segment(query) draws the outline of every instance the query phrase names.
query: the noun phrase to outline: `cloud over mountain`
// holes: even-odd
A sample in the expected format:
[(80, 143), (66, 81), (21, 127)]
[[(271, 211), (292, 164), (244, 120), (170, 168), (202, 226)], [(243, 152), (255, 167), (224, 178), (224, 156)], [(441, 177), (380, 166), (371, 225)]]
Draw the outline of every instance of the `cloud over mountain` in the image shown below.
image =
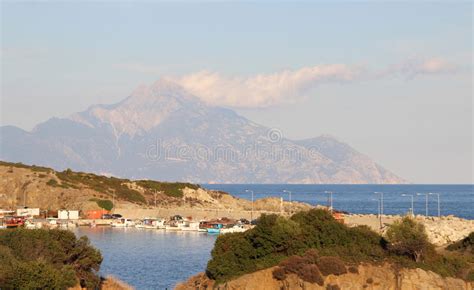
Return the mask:
[(179, 77), (173, 79), (187, 90), (199, 97), (207, 103), (214, 105), (222, 105), (234, 107), (264, 107), (287, 103), (292, 103), (305, 97), (308, 91), (320, 84), (330, 82), (344, 82), (354, 80), (360, 73), (360, 68), (350, 66), (343, 64), (330, 64), (303, 68), (295, 70), (287, 70), (279, 72), (267, 74), (259, 74), (247, 77), (229, 77), (215, 72), (203, 71)]

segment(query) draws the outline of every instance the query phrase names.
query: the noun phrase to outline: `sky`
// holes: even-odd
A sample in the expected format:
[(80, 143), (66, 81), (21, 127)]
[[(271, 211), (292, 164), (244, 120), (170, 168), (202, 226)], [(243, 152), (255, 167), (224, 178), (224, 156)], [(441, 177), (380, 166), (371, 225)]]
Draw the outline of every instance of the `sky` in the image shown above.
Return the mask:
[(472, 28), (472, 3), (468, 2), (280, 2), (210, 2), (90, 1), (68, 2), (63, 1), (17, 2), (3, 0), (1, 7), (1, 125), (15, 125), (27, 130), (53, 116), (65, 117), (99, 103), (106, 104), (121, 101), (141, 84), (150, 84), (161, 78), (172, 79), (211, 105), (225, 106), (258, 123), (281, 130), (286, 138), (303, 139), (328, 133), (349, 144), (412, 183), (473, 183)]

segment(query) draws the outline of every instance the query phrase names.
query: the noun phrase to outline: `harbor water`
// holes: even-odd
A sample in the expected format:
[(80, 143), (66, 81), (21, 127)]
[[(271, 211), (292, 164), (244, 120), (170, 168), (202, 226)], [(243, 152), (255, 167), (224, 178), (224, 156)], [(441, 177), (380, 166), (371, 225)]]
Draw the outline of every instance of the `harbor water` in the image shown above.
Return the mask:
[[(78, 236), (85, 235), (89, 237), (93, 245), (100, 249), (104, 258), (101, 268), (101, 276), (112, 275), (128, 283), (138, 289), (171, 289), (179, 282), (185, 280), (189, 277), (205, 270), (216, 236), (195, 232), (186, 232), (128, 228), (96, 227), (98, 228), (79, 228), (75, 230)], [(414, 209), (416, 214), (425, 214), (426, 206), (426, 193), (440, 193), (440, 210), (442, 215), (453, 215), (469, 219), (474, 219), (474, 198), (473, 185), (247, 185), (217, 185), (202, 185), (206, 188), (226, 191), (238, 197), (251, 199), (251, 193), (244, 190), (254, 191), (254, 199), (269, 196), (281, 197), (288, 201), (290, 194), (282, 190), (291, 191), (292, 200), (324, 205), (327, 204), (328, 191), (333, 192), (333, 206), (337, 209), (354, 213), (377, 213), (380, 194), (373, 192), (384, 192), (384, 214), (402, 214), (408, 212), (411, 206), (411, 194), (414, 198)], [(430, 215), (437, 215), (437, 195), (428, 195), (428, 210)]]

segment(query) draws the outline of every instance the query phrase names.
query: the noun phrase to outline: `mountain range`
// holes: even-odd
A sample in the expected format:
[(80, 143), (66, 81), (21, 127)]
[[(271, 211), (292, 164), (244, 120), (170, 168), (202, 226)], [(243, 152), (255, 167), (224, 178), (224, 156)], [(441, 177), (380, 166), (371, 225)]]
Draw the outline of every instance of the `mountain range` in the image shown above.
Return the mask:
[(353, 183), (405, 183), (405, 180), (392, 173), (346, 144), (329, 135), (303, 140), (286, 139), (280, 131), (257, 124), (229, 109), (207, 105), (172, 81), (162, 79), (150, 86), (141, 86), (121, 102), (110, 105), (93, 105), (85, 111), (74, 114), (66, 118), (52, 118), (36, 126), (29, 132), (14, 126), (0, 126), (0, 160), (49, 166), (59, 170), (67, 168), (77, 170), (137, 179), (144, 178), (171, 181), (184, 181), (198, 183)]

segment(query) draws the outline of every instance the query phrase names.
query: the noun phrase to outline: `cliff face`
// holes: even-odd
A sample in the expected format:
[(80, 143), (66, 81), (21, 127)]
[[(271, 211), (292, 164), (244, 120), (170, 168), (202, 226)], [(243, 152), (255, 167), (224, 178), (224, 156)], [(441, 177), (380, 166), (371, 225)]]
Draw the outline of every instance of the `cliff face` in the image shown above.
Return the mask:
[(324, 281), (324, 285), (320, 285), (303, 281), (294, 274), (289, 275), (285, 280), (281, 281), (274, 279), (272, 275), (273, 268), (263, 270), (250, 274), (245, 275), (221, 285), (217, 285), (203, 274), (196, 275), (185, 282), (176, 286), (176, 290), (196, 289), (201, 290), (208, 289), (231, 290), (237, 290), (241, 289), (250, 290), (294, 290), (301, 289), (310, 290), (343, 289), (368, 289), (407, 290), (422, 289), (437, 290), (456, 289), (472, 290), (474, 286), (473, 283), (466, 282), (460, 279), (450, 278), (444, 278), (437, 274), (429, 271), (425, 271), (421, 269), (404, 269), (397, 271), (391, 265), (387, 264), (379, 266), (365, 264), (358, 267), (358, 273), (349, 273), (338, 276), (332, 275), (327, 276)]

